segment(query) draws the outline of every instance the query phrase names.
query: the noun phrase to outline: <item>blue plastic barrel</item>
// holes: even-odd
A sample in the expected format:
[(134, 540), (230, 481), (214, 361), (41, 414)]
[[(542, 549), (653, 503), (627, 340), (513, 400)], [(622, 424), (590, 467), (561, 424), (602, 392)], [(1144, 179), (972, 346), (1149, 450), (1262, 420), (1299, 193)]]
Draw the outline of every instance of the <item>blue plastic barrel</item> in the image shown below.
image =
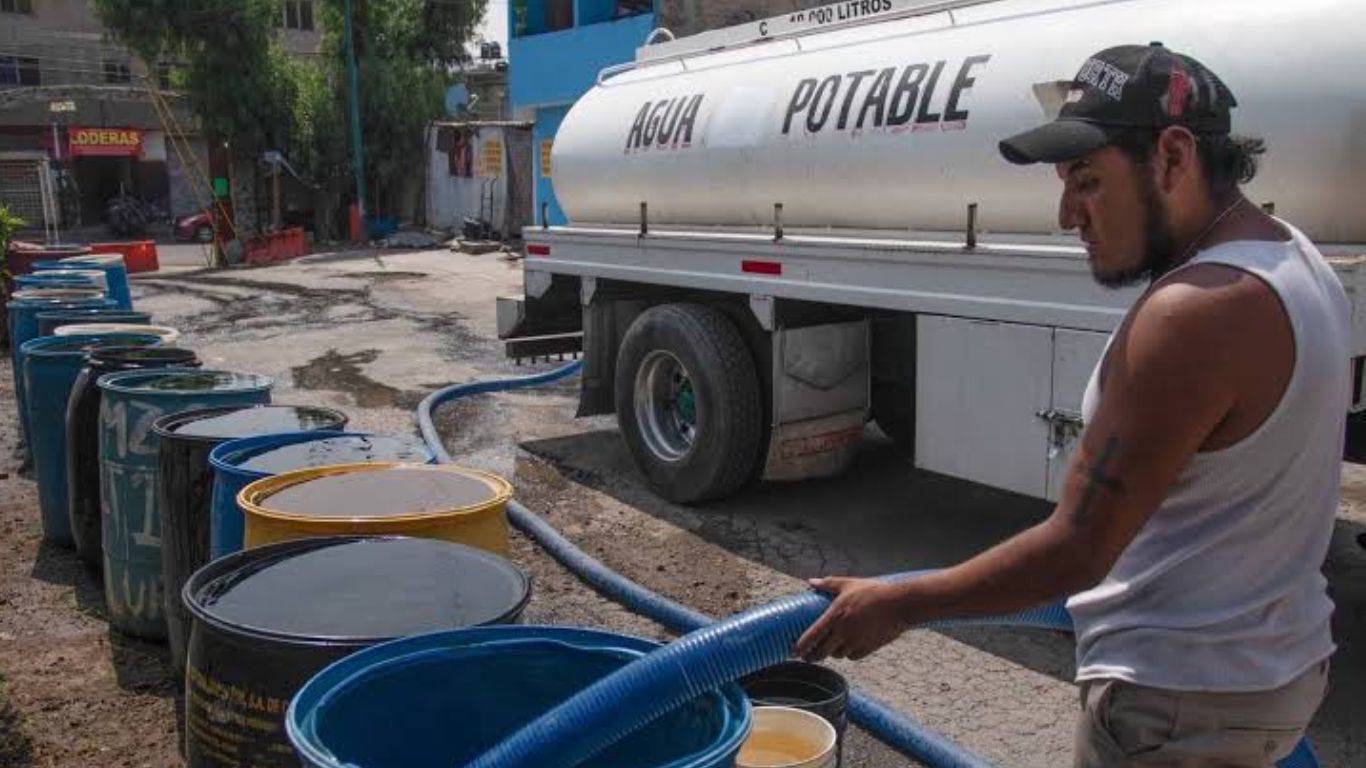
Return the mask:
[(234, 440), (217, 445), (208, 457), (214, 473), (210, 521), (210, 557), (215, 559), (243, 549), (244, 519), (236, 500), (238, 493), (250, 482), (284, 472), (313, 467), (368, 461), (385, 461), (415, 463), (433, 463), (435, 459), (422, 441), (416, 437), (377, 435), (360, 432), (325, 431), (307, 431), (272, 434)]
[(16, 276), (13, 280), (15, 287), (20, 290), (35, 288), (87, 288), (100, 291), (107, 296), (108, 292), (103, 274), (99, 272), (92, 276), (88, 270), (60, 270), (54, 271), (37, 272)]
[(157, 469), (160, 444), (151, 424), (163, 415), (198, 408), (225, 405), (247, 405), (270, 402), (271, 379), (259, 375), (217, 370), (171, 368), (106, 374), (97, 381), (101, 391), (99, 456), (102, 508), (105, 591), (111, 625), (125, 633), (149, 639), (166, 638), (162, 574), (161, 513), (157, 506)]
[(69, 395), (90, 350), (107, 344), (152, 346), (160, 343), (160, 336), (122, 333), (118, 334), (36, 338), (25, 343), (22, 350), (29, 411), (26, 417), (29, 423), (44, 539), (69, 548), (73, 543), (70, 518), (67, 512), (68, 496), (66, 453), (66, 415)]
[(114, 309), (60, 310), (41, 312), (37, 316), (39, 336), (50, 336), (58, 328), (64, 325), (100, 323), (141, 324), (151, 324), (151, 313), (112, 308)]
[(28, 444), (27, 426), (22, 415), (27, 411), (20, 353), (23, 343), (38, 336), (37, 313), (59, 309), (94, 308), (115, 308), (115, 302), (90, 289), (55, 288), (17, 290), (8, 301), (8, 327), (13, 378), (22, 442)]
[[(657, 643), (624, 635), (580, 628), (543, 626), (504, 626), (440, 632), (388, 642), (346, 657), (318, 673), (297, 693), (285, 717), (288, 736), (305, 765), (311, 768), (447, 768), (464, 765), (538, 715), (630, 661), (659, 647)], [(751, 725), (750, 705), (743, 691), (734, 683), (687, 703), (582, 764), (583, 768), (730, 768)]]
[(95, 268), (103, 270), (106, 274), (109, 297), (115, 300), (121, 308), (132, 309), (131, 291), (125, 262), (122, 254), (114, 253), (94, 253), (63, 258), (58, 260), (59, 264), (83, 268)]

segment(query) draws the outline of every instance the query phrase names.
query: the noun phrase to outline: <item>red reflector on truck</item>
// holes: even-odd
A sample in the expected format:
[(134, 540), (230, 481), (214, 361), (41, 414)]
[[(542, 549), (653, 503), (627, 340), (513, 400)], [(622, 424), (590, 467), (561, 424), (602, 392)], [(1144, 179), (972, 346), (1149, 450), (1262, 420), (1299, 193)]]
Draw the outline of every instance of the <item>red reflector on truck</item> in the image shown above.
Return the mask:
[(741, 266), (743, 272), (750, 273), (768, 275), (782, 275), (782, 264), (778, 262), (768, 261), (744, 260)]
[(526, 249), (528, 256), (550, 256), (550, 247), (545, 245), (527, 245)]

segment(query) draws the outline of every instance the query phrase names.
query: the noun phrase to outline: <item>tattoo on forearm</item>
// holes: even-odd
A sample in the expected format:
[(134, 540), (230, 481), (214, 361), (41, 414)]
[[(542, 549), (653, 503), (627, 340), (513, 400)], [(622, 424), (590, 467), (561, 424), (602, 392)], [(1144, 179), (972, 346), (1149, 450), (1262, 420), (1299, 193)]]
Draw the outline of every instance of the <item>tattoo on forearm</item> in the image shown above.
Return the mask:
[(1118, 437), (1111, 436), (1106, 441), (1100, 455), (1085, 471), (1087, 478), (1087, 484), (1083, 495), (1074, 513), (1075, 519), (1080, 522), (1086, 519), (1098, 490), (1103, 489), (1114, 491), (1120, 488), (1120, 479), (1107, 473), (1118, 449)]

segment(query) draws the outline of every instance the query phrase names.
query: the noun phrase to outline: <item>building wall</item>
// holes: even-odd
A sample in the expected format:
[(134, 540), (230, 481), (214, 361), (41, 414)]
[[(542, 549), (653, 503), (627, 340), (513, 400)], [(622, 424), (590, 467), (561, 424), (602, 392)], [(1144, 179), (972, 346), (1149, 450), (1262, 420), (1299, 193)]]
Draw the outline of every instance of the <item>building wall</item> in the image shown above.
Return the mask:
[(532, 156), (535, 169), (533, 202), (535, 223), (542, 223), (541, 214), (544, 204), (549, 224), (564, 224), (568, 221), (555, 194), (553, 183), (553, 163), (550, 176), (546, 176), (542, 161), (541, 147), (543, 142), (549, 141), (553, 143), (554, 136), (568, 111), (568, 106), (538, 108), (532, 142), (533, 147)]
[[(509, 43), (510, 76), (509, 94), (513, 115), (534, 120), (530, 157), (533, 174), (533, 221), (540, 225), (543, 202), (551, 224), (563, 224), (566, 220), (554, 192), (553, 179), (545, 176), (540, 159), (542, 142), (551, 141), (570, 106), (593, 85), (601, 69), (633, 60), (636, 49), (655, 27), (655, 14), (645, 13), (618, 17), (620, 0), (575, 0), (572, 16), (580, 24), (568, 28), (512, 37)], [(516, 30), (516, 14), (510, 9), (510, 29)], [(545, 12), (552, 19), (565, 14)]]
[(600, 70), (608, 66), (632, 60), (636, 49), (655, 27), (655, 14), (646, 13), (605, 22), (551, 32), (512, 38), (509, 44), (511, 101), (514, 108), (571, 104), (592, 86)]
[[(210, 191), (204, 187), (212, 182), (207, 178), (209, 165), (207, 145), (201, 136), (188, 137), (188, 155), (183, 145), (178, 152), (175, 147), (166, 146), (166, 167), (169, 189), (169, 204), (171, 215), (175, 218), (197, 212), (210, 202)], [(197, 172), (186, 167), (185, 161), (197, 163)]]

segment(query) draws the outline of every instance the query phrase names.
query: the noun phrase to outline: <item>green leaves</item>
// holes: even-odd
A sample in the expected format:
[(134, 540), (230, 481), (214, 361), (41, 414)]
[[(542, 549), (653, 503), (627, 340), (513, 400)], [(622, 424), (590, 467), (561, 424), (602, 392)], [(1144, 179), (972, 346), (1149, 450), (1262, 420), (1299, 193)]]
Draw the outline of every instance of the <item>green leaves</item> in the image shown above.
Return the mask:
[(0, 203), (0, 279), (8, 278), (8, 255), (9, 245), (15, 233), (26, 225), (25, 220), (10, 212), (6, 206)]
[[(342, 30), (343, 0), (315, 0), (314, 16), (323, 34), (320, 56), (289, 57), (281, 47), (278, 28), (284, 10), (280, 0), (91, 0), (95, 10), (113, 36), (149, 61), (173, 59), (184, 64), (176, 76), (204, 128), (230, 142), (235, 153), (257, 156), (265, 149), (281, 150), (300, 174), (334, 197), (350, 187), (350, 166)], [(368, 181), (377, 190), (399, 189), (423, 163), (425, 126), (443, 115), (443, 90), (455, 81), (455, 66), (468, 60), (465, 45), (485, 13), (488, 0), (353, 0), (360, 82), (360, 99)]]

